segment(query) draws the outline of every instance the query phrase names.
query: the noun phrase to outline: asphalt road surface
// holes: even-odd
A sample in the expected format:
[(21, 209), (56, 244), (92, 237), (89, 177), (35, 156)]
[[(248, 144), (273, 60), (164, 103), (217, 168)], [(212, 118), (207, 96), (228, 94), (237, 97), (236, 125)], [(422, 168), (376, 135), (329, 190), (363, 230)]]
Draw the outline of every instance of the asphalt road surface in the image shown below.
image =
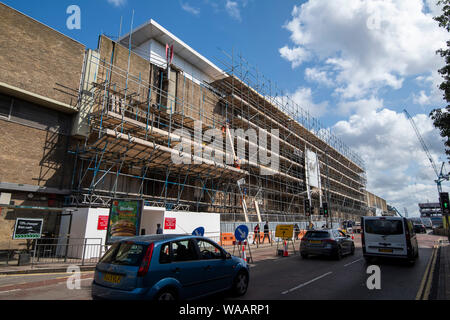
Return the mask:
[(401, 299), (414, 300), (419, 289), (423, 275), (432, 251), (432, 248), (421, 248), (419, 253), (420, 257), (413, 267), (397, 262), (382, 262), (378, 264), (380, 268), (380, 280), (381, 288), (369, 290), (367, 286), (367, 281), (373, 272), (367, 273), (368, 265), (363, 258), (361, 249), (357, 249), (354, 255), (345, 257), (339, 261), (326, 258), (314, 257), (303, 259), (297, 256), (276, 260), (258, 262), (251, 270), (251, 281), (248, 292), (242, 299), (248, 300), (346, 300), (367, 299), (371, 300), (380, 299)]
[[(380, 289), (369, 290), (366, 283), (371, 274), (366, 273), (368, 265), (363, 258), (358, 236), (355, 240), (356, 250), (354, 255), (345, 257), (339, 261), (327, 258), (313, 257), (303, 260), (298, 254), (287, 257), (275, 257), (275, 247), (258, 248), (258, 258), (251, 265), (251, 275), (249, 288), (247, 294), (238, 300), (302, 300), (317, 299), (322, 300), (385, 299), (392, 300), (399, 299), (414, 300), (418, 291), (431, 255), (434, 242), (440, 237), (428, 235), (418, 235), (420, 251), (419, 258), (412, 267), (402, 263), (385, 261), (375, 262), (380, 268)], [(0, 300), (90, 300), (90, 289), (93, 276), (93, 272), (82, 272), (81, 277), (81, 286), (77, 289), (69, 289), (67, 285), (68, 276), (64, 274), (41, 274), (0, 276)], [(234, 300), (229, 295), (217, 295), (212, 299), (223, 300)]]

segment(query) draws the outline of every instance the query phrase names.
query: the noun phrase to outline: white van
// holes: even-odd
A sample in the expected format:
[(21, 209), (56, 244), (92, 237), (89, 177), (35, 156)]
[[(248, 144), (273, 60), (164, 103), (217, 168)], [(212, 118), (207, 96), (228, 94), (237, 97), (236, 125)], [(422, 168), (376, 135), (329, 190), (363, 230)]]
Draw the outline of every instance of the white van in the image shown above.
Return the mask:
[(418, 257), (418, 245), (412, 222), (406, 218), (398, 217), (361, 217), (361, 235), (363, 254), (366, 261), (370, 262), (371, 258), (379, 258), (383, 257), (405, 259), (412, 265)]

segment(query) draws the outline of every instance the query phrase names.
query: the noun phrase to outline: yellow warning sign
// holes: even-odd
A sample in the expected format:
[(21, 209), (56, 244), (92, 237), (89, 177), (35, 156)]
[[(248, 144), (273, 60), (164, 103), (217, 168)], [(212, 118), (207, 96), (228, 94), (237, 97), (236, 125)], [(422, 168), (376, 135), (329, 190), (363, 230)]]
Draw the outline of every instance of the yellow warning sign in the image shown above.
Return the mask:
[(294, 225), (277, 225), (276, 229), (275, 236), (276, 237), (284, 239), (291, 239), (293, 236)]

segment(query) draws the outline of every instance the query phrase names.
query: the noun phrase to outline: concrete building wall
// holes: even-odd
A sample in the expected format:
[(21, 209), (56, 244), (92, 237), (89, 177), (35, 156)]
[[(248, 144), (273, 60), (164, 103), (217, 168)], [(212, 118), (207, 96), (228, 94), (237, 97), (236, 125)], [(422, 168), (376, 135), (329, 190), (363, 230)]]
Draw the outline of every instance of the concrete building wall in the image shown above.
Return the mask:
[[(130, 53), (128, 49), (116, 43), (104, 36), (101, 36), (99, 43), (100, 63), (109, 66), (112, 64), (115, 72), (111, 76), (110, 80), (113, 85), (120, 89), (122, 94), (125, 94), (124, 88), (127, 88), (127, 96), (134, 94), (134, 98), (140, 101), (146, 101), (148, 94), (148, 88), (140, 83), (149, 83), (151, 67), (149, 62), (133, 52)], [(98, 79), (107, 79), (108, 75), (108, 68), (100, 68), (98, 76)], [(129, 66), (129, 76), (127, 79), (126, 74)]]
[(6, 84), (74, 107), (77, 101), (85, 49), (83, 45), (7, 6), (0, 2), (0, 29), (2, 33), (0, 40), (0, 83)]
[[(29, 218), (44, 219), (43, 230), (42, 229), (43, 234), (51, 236), (57, 236), (58, 230), (57, 226), (60, 218), (57, 212), (51, 212), (42, 210), (24, 209), (7, 209), (3, 207), (0, 211), (0, 250), (25, 249), (27, 244), (26, 240), (12, 240), (15, 223), (17, 218)], [(28, 197), (29, 193), (25, 192), (12, 192), (11, 201), (17, 206), (40, 207), (48, 207), (50, 203), (53, 206), (59, 206), (62, 204), (58, 201), (54, 202), (48, 195), (42, 194), (34, 194), (33, 198)]]
[(41, 207), (39, 209), (9, 208), (2, 207), (0, 218), (0, 250), (24, 248), (26, 241), (12, 241), (11, 239), (16, 217), (44, 218), (43, 232), (50, 237), (59, 231), (59, 217), (57, 212), (42, 209), (48, 207), (62, 207), (64, 196), (70, 188), (73, 161), (69, 153), (71, 123), (77, 110), (78, 97), (85, 53), (85, 46), (47, 26), (5, 5), (0, 2), (0, 29), (2, 33), (0, 40), (0, 191), (11, 195), (11, 203), (5, 205)]
[[(219, 99), (214, 93), (189, 75), (189, 70), (180, 70), (176, 68), (172, 69), (170, 83), (167, 82), (167, 71), (143, 58), (146, 57), (133, 51), (130, 53), (127, 48), (119, 44), (104, 36), (101, 35), (99, 45), (100, 61), (105, 67), (99, 69), (97, 82), (101, 82), (100, 79), (106, 80), (108, 76), (108, 71), (111, 66), (114, 72), (111, 76), (111, 82), (114, 87), (119, 88), (123, 94), (125, 87), (128, 87), (128, 94), (137, 93), (132, 98), (143, 103), (140, 108), (146, 110), (146, 102), (149, 97), (148, 87), (144, 84), (151, 84), (150, 100), (152, 104), (160, 104), (168, 109), (167, 112), (176, 112), (188, 117), (198, 120), (211, 127), (218, 127), (220, 122), (224, 122), (225, 116), (220, 104)], [(126, 73), (129, 61), (129, 70), (128, 85), (126, 82)], [(163, 97), (159, 100), (159, 87), (164, 91)], [(164, 71), (163, 82), (161, 85), (161, 71)], [(166, 92), (170, 93), (168, 98)]]
[(367, 205), (370, 209), (371, 208), (375, 209), (375, 211), (385, 214), (387, 214), (388, 211), (387, 204), (386, 200), (382, 198), (377, 196), (371, 192), (367, 191), (366, 194)]
[(71, 165), (67, 162), (69, 158), (68, 151), (69, 136), (60, 134), (54, 131), (40, 129), (19, 123), (20, 119), (15, 122), (0, 117), (0, 182), (23, 184), (52, 188), (65, 189), (69, 187), (71, 172)]

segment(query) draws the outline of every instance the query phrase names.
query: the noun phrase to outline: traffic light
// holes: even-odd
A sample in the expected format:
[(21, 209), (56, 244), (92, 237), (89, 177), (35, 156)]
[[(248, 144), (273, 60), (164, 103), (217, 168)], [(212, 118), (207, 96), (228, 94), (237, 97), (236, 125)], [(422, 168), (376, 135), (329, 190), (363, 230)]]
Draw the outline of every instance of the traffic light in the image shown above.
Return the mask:
[(323, 213), (325, 218), (328, 218), (329, 214), (328, 205), (328, 203), (323, 203)]
[(305, 199), (304, 201), (305, 215), (306, 216), (310, 216), (311, 214), (311, 209), (309, 199)]
[(449, 195), (447, 192), (441, 192), (440, 195), (440, 202), (443, 216), (444, 215), (450, 215)]

